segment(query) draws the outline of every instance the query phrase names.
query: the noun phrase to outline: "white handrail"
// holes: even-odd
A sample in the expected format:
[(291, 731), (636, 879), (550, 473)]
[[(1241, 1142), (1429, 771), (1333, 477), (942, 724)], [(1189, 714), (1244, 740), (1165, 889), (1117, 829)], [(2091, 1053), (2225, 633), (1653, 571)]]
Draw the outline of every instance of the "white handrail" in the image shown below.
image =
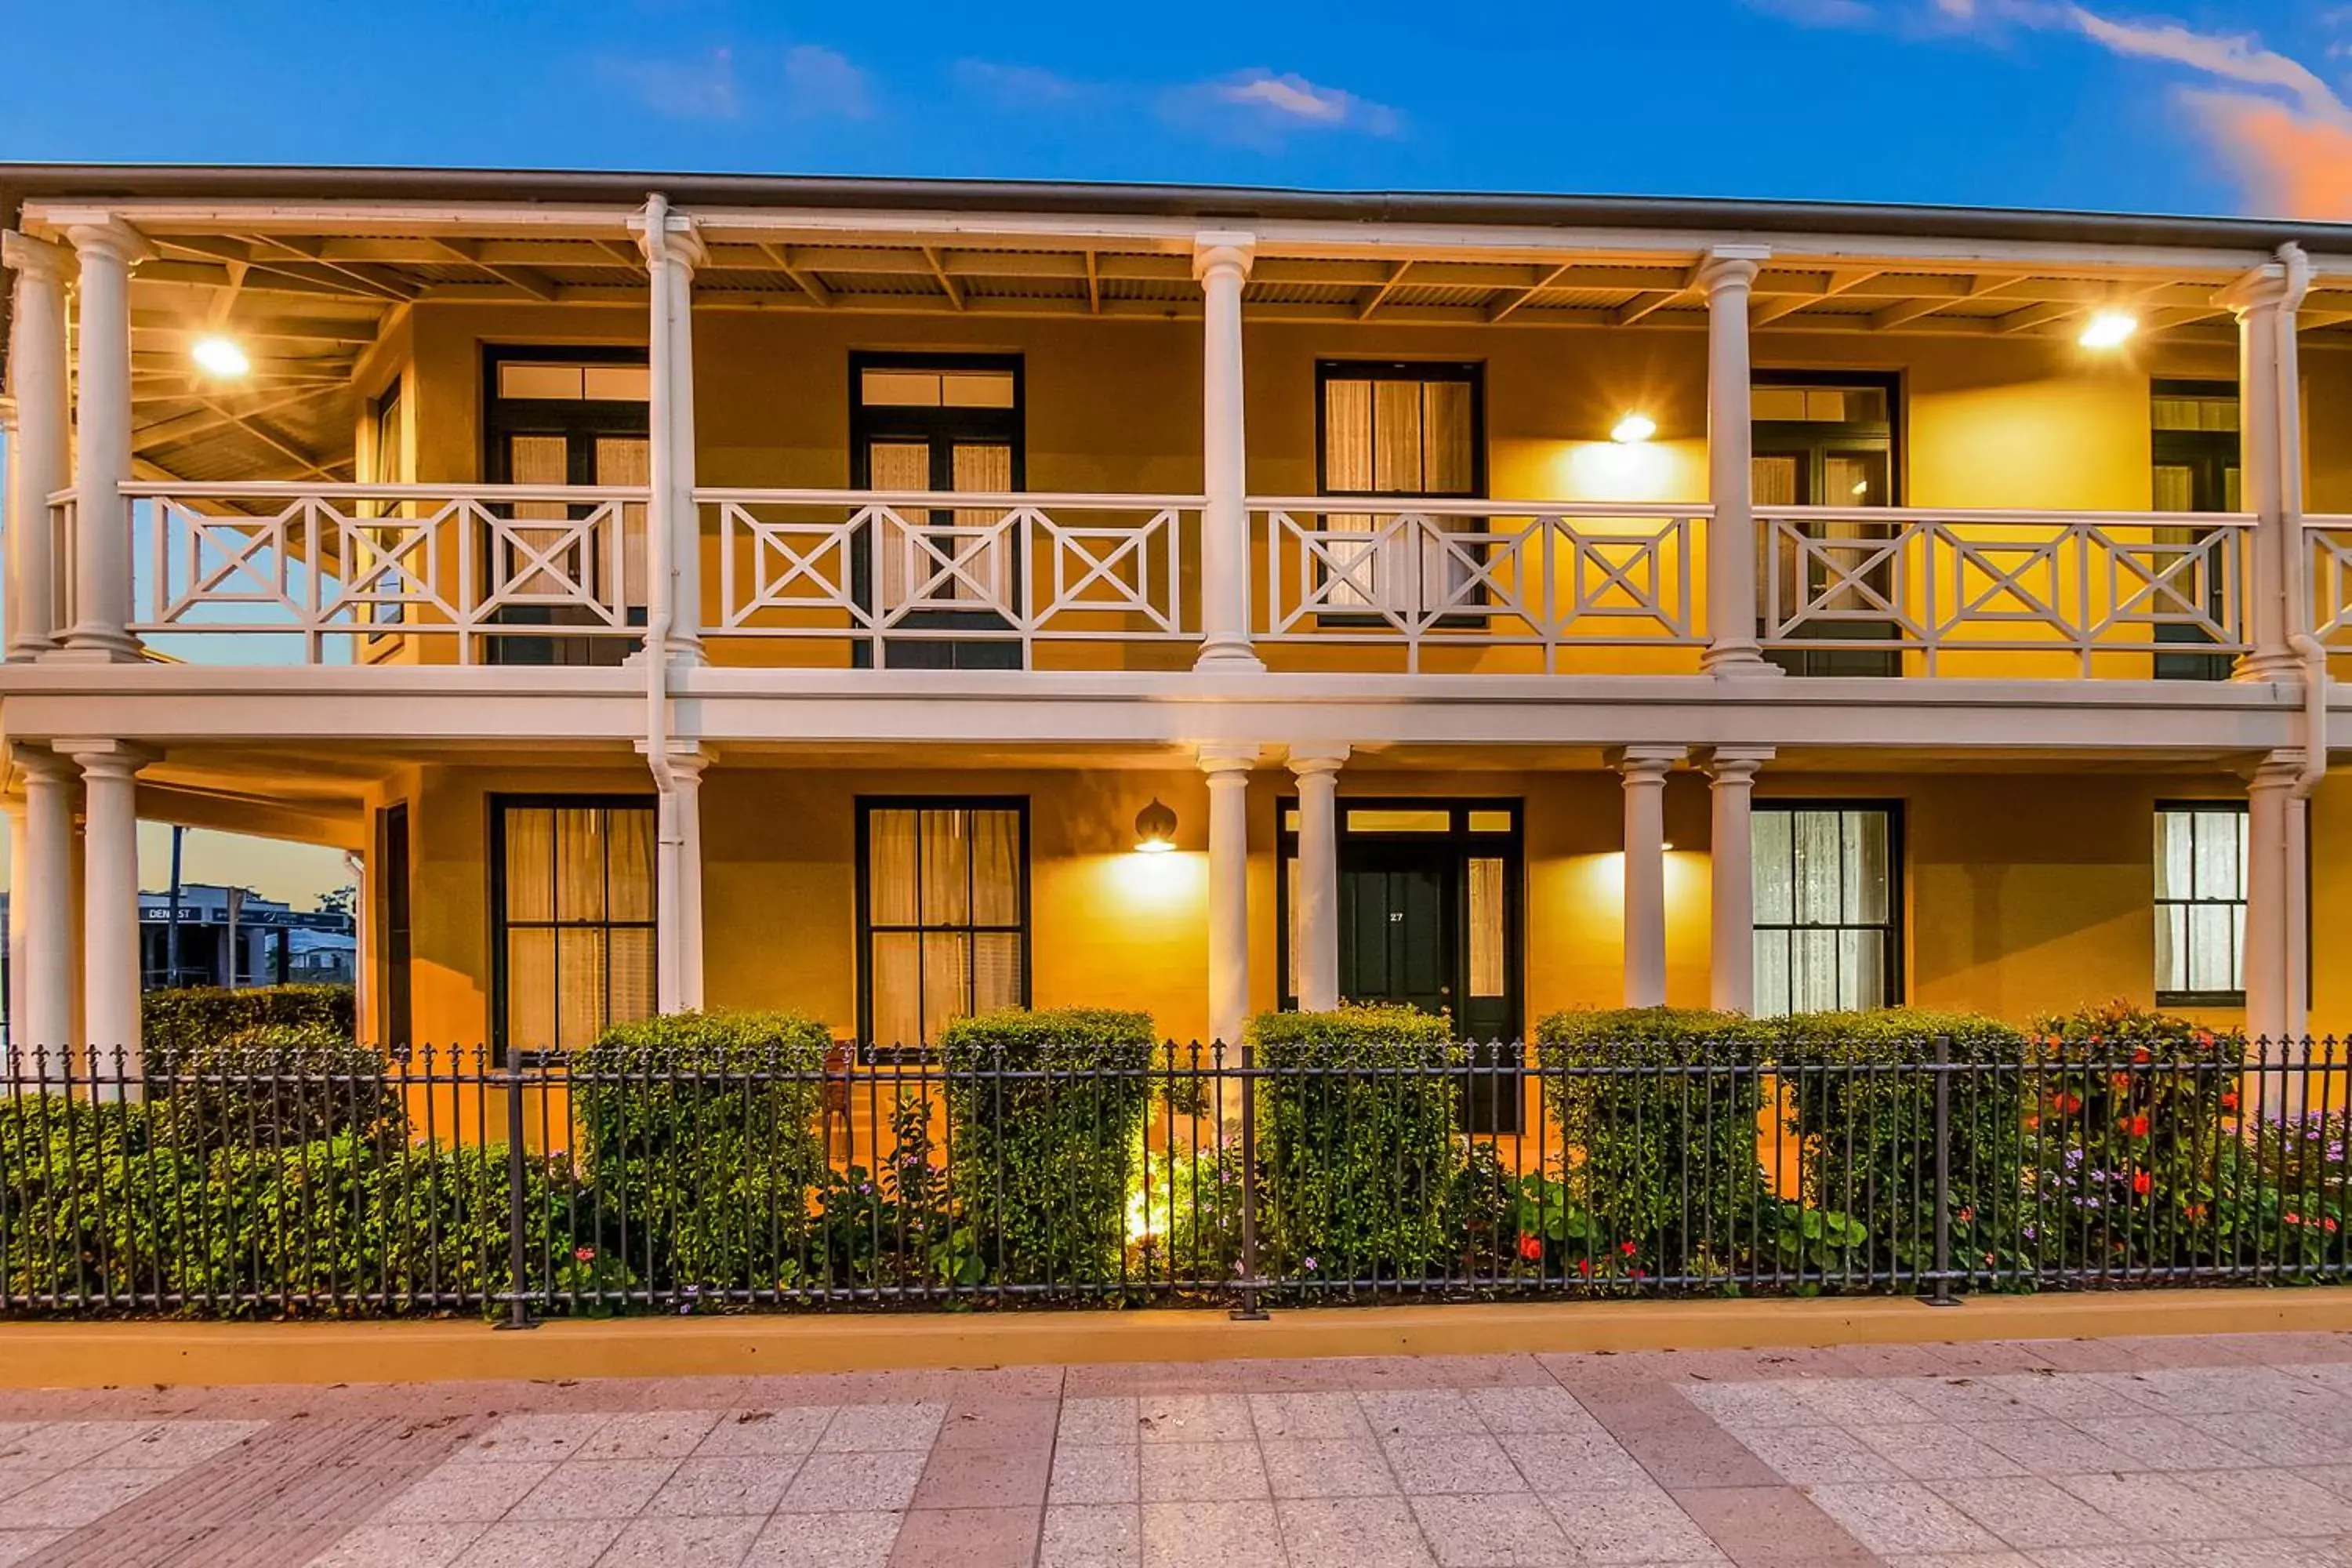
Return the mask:
[(1714, 508), (1706, 502), (1606, 501), (1560, 501), (1509, 499), (1422, 498), (1399, 495), (1297, 497), (1251, 497), (1246, 503), (1253, 512), (1270, 511), (1334, 513), (1347, 515), (1416, 513), (1432, 515), (1515, 518), (1538, 516), (1584, 517), (1609, 519), (1711, 519)]
[[(121, 494), (133, 499), (254, 499), (541, 501), (589, 505), (605, 501), (645, 502), (651, 497), (648, 486), (574, 486), (535, 484), (303, 482), (299, 481), (246, 481), (215, 483), (142, 481), (121, 485)], [(66, 490), (58, 499), (69, 499), (75, 492)]]

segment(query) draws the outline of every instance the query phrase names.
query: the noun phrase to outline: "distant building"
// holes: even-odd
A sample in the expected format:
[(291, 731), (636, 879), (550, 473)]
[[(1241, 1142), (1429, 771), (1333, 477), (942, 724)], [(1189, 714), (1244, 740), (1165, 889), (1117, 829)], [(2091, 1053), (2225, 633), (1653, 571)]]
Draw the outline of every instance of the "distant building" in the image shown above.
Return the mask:
[(142, 980), (147, 989), (200, 985), (247, 986), (298, 982), (348, 983), (352, 979), (355, 945), (353, 921), (349, 913), (296, 910), (287, 904), (244, 889), (207, 884), (184, 884), (180, 893), (176, 966), (173, 960), (172, 899), (168, 892), (142, 892), (140, 900)]

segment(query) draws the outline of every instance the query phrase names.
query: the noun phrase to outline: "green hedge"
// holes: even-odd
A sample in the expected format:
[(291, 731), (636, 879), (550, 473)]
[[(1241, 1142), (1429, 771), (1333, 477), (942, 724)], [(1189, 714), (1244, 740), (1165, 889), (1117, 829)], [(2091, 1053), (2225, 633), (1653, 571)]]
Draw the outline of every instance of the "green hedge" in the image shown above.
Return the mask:
[[(101, 1104), (44, 1094), (0, 1102), (0, 1278), (17, 1310), (39, 1310), (45, 1294), (103, 1294), (125, 1310), (156, 1310), (175, 1298), (186, 1315), (269, 1316), (285, 1310), (375, 1315), (446, 1307), (464, 1296), (493, 1296), (509, 1288), (509, 1168), (504, 1147), (445, 1149), (345, 1135), (273, 1149), (236, 1145), (201, 1149), (172, 1140), (168, 1121), (147, 1104)], [(527, 1236), (533, 1272), (569, 1248), (570, 1178), (561, 1161), (532, 1160), (527, 1168)], [(341, 1301), (306, 1301), (312, 1293)]]
[(1262, 1078), (1257, 1126), (1265, 1211), (1261, 1225), (1271, 1269), (1286, 1269), (1306, 1279), (1374, 1284), (1420, 1279), (1446, 1267), (1458, 1243), (1452, 1189), (1462, 1155), (1455, 1138), (1457, 1080), (1465, 1058), (1446, 1019), (1402, 1005), (1345, 1005), (1330, 1012), (1264, 1014), (1253, 1020), (1248, 1033), (1257, 1068), (1291, 1076)]
[(1801, 1015), (1767, 1023), (1790, 1130), (1801, 1141), (1802, 1203), (1818, 1215), (1803, 1246), (1782, 1247), (1781, 1263), (1799, 1269), (1874, 1270), (1898, 1288), (1936, 1264), (1934, 1078), (1880, 1070), (1931, 1063), (1940, 1037), (1953, 1063), (2011, 1069), (1954, 1073), (1948, 1099), (1952, 1263), (1976, 1276), (2015, 1269), (2025, 1259), (2021, 1173), (2025, 1157), (2025, 1036), (2012, 1026), (1979, 1016), (1900, 1008)]
[(387, 1080), (385, 1058), (327, 1025), (264, 1025), (242, 1033), (199, 1040), (149, 1054), (145, 1093), (172, 1124), (165, 1141), (191, 1150), (238, 1145), (260, 1149), (281, 1148), (344, 1134), (396, 1140), (404, 1135), (405, 1119), (399, 1094)]
[(350, 984), (290, 984), (237, 989), (198, 987), (146, 991), (142, 996), (142, 1035), (148, 1061), (168, 1060), (175, 1050), (200, 1047), (269, 1026), (330, 1030), (346, 1040), (355, 1037), (355, 992)]
[(1760, 1044), (1766, 1027), (1737, 1015), (1656, 1008), (1556, 1014), (1541, 1021), (1538, 1034), (1546, 1097), (1568, 1157), (1560, 1176), (1580, 1248), (1570, 1259), (1579, 1275), (1641, 1280), (1666, 1275), (1714, 1279), (1736, 1268), (1756, 1243), (1766, 1190), (1758, 1153), (1757, 1118), (1761, 1102)]
[(832, 1037), (821, 1021), (788, 1013), (688, 1013), (613, 1026), (571, 1061), (573, 1106), (584, 1143), (584, 1166), (604, 1226), (599, 1240), (655, 1292), (676, 1296), (709, 1291), (769, 1291), (803, 1283), (811, 1253), (810, 1200), (828, 1169), (819, 1124), (821, 1078)]
[(1147, 1013), (1075, 1008), (1036, 1011), (1009, 1009), (956, 1020), (943, 1031), (940, 1046), (948, 1072), (950, 1180), (971, 1261), (994, 1280), (1065, 1288), (1111, 1285), (1125, 1277), (1127, 1194), (1145, 1113), (1158, 1082), (1151, 1074), (1156, 1043), (1152, 1021)]

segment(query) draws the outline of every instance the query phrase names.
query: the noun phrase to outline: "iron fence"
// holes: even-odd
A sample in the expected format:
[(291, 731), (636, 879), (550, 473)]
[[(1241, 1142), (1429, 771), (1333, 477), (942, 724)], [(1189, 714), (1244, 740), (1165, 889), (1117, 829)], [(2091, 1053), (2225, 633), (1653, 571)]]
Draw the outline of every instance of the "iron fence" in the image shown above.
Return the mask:
[(1216, 1302), (1239, 1310), (1381, 1300), (1879, 1292), (1954, 1300), (1970, 1291), (2340, 1280), (2352, 1271), (2347, 1131), (2352, 1056), (2331, 1040), (2180, 1050), (1961, 1051), (1939, 1038), (1876, 1044), (1867, 1056), (1769, 1046), (1747, 1060), (1677, 1061), (1496, 1043), (1394, 1049), (1378, 1065), (1262, 1064), (1247, 1047), (1166, 1045), (1142, 1065), (1039, 1068), (999, 1057), (952, 1067), (920, 1050), (734, 1053), (721, 1064), (647, 1051), (617, 1060), (443, 1047), (150, 1061), (142, 1079), (120, 1052), (16, 1052), (0, 1100), (0, 1314), (483, 1315), (521, 1325), (544, 1315), (785, 1309)]

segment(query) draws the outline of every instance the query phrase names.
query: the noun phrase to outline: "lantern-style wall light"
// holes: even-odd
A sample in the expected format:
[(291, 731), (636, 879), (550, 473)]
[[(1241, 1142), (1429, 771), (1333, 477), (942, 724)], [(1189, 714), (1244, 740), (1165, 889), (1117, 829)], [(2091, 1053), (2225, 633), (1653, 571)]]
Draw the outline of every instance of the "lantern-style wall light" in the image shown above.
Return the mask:
[(1176, 814), (1155, 797), (1135, 818), (1135, 828), (1139, 838), (1135, 847), (1141, 853), (1160, 854), (1176, 849), (1175, 837), (1178, 823)]

